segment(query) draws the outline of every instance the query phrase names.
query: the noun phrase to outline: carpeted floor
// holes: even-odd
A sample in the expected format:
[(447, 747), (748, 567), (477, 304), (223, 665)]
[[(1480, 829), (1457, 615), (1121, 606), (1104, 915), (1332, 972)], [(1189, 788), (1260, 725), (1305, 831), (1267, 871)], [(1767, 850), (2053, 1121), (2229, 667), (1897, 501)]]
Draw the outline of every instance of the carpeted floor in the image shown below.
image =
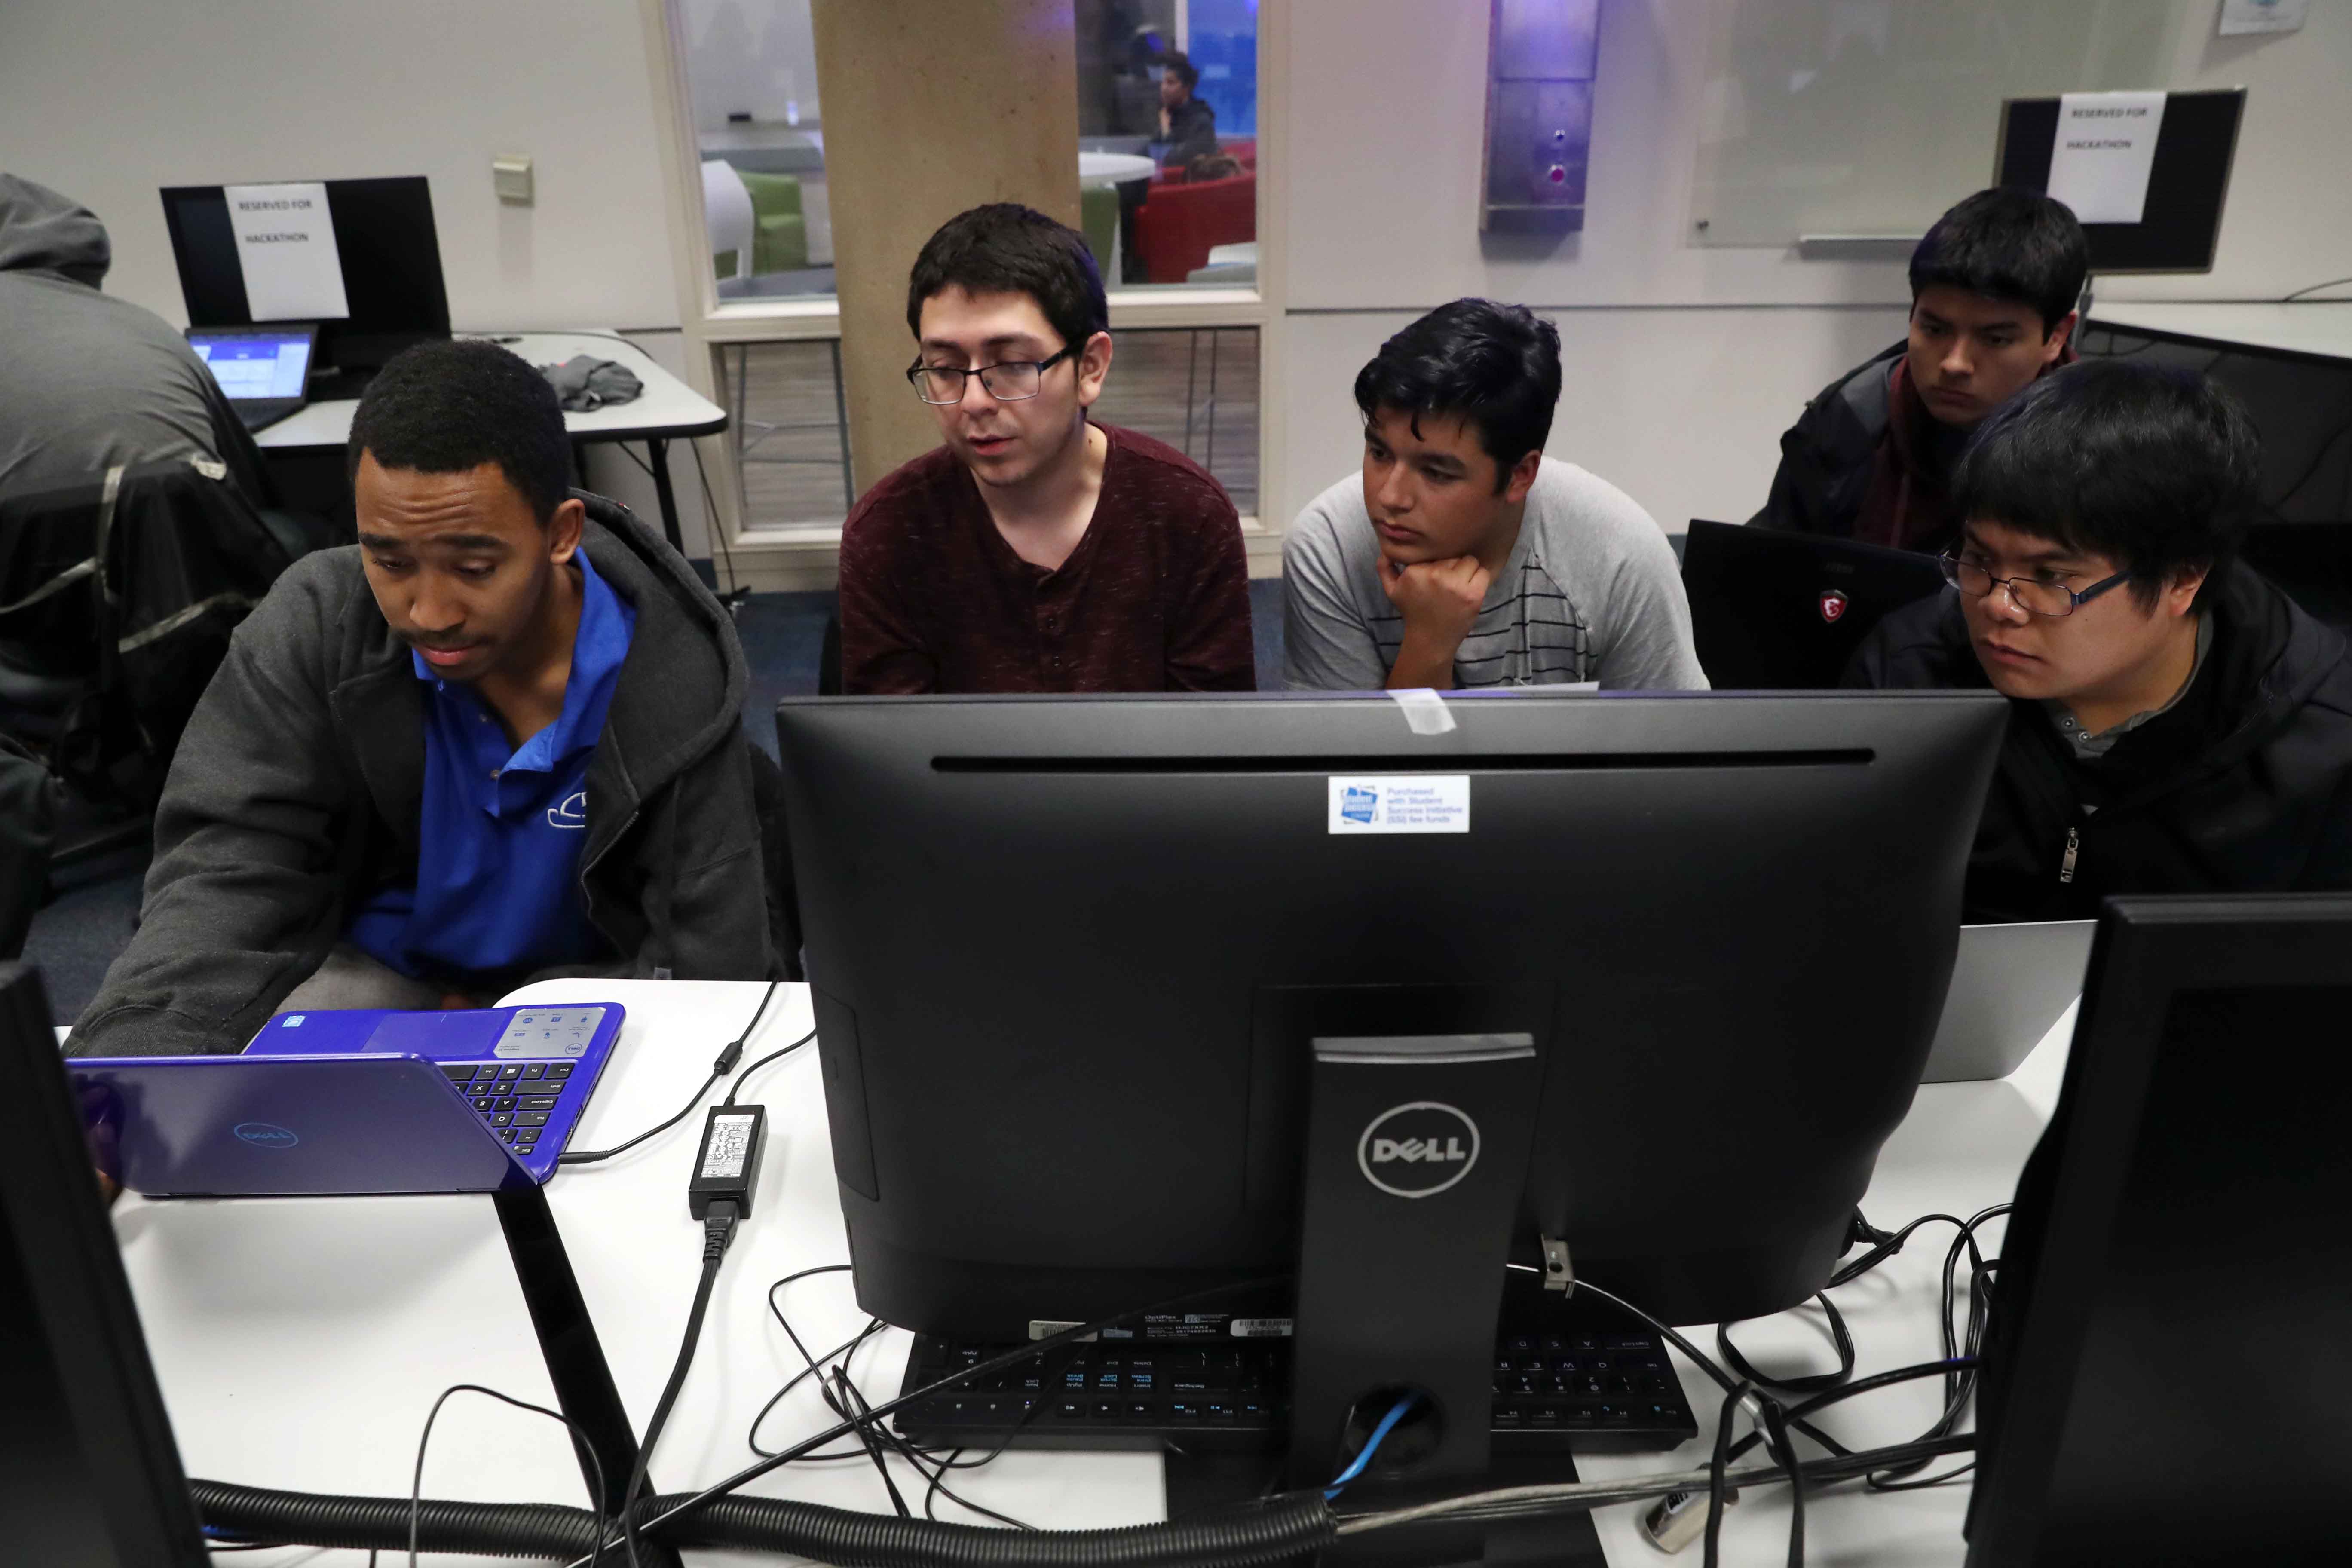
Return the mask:
[[(94, 995), (106, 969), (131, 936), (144, 869), (143, 856), (133, 852), (78, 867), (55, 877), (52, 898), (31, 924), (24, 957), (41, 968), (57, 1022), (70, 1023)], [(752, 742), (773, 754), (777, 746), (771, 715), (777, 698), (815, 692), (824, 630), (835, 605), (832, 593), (755, 594), (742, 606), (737, 625), (751, 672), (751, 690), (745, 705), (744, 726)], [(1270, 689), (1281, 685), (1281, 582), (1269, 578), (1250, 584), (1259, 685)]]

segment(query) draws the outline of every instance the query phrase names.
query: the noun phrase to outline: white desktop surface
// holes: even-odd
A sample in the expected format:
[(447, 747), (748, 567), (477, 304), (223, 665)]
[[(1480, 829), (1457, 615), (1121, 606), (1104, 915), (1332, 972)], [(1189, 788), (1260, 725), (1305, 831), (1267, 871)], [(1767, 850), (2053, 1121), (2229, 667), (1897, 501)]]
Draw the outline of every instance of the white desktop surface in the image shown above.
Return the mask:
[[(552, 1396), (488, 1199), (446, 1197), (147, 1203), (126, 1197), (115, 1220), (187, 1471), (218, 1480), (373, 1495), (404, 1496), (417, 1433), (432, 1398), (449, 1383), (470, 1379), (542, 1404)], [(762, 1070), (742, 1098), (767, 1107), (768, 1134), (754, 1209), (726, 1259), (696, 1361), (652, 1466), (662, 1490), (710, 1484), (751, 1460), (743, 1435), (753, 1414), (802, 1363), (765, 1309), (768, 1284), (802, 1268), (846, 1260), (814, 1044)], [(701, 1232), (683, 1195), (704, 1117), (699, 1110), (667, 1134), (612, 1162), (559, 1172), (549, 1201), (631, 1422), (641, 1433), (676, 1353), (700, 1259)], [(2053, 1102), (2074, 1018), (2072, 1009), (2009, 1080), (1926, 1087), (1880, 1158), (1864, 1210), (1886, 1229), (1934, 1210), (1965, 1215), (2006, 1199)], [(759, 1005), (759, 984), (567, 981), (527, 986), (503, 1001), (616, 1000), (629, 1010), (617, 1048), (571, 1147), (606, 1148), (675, 1112)], [(1159, 1462), (1150, 1454), (1013, 1452), (950, 1481), (972, 1500), (1035, 1523), (1071, 1528), (1137, 1523), (1164, 1516)], [(583, 1503), (585, 1489), (555, 1424), (464, 1395), (444, 1409), (426, 1468), (427, 1496)], [(1965, 1486), (1877, 1496), (1846, 1484), (1808, 1508), (1809, 1562), (1920, 1565), (1960, 1563)], [(1937, 1288), (1950, 1226), (1926, 1226), (1896, 1258), (1838, 1293), (1864, 1374), (1937, 1358)], [(1855, 1447), (1915, 1438), (1939, 1413), (1938, 1384), (1927, 1381), (1861, 1397), (1825, 1414), (1823, 1428)], [(868, 1511), (890, 1508), (869, 1462), (785, 1467), (746, 1489)], [(1673, 1454), (1580, 1457), (1578, 1473), (1592, 1480), (1704, 1464), (1719, 1398), (1702, 1373), (1677, 1364), (1701, 1436)], [(800, 1281), (783, 1298), (795, 1328), (819, 1354), (863, 1325), (843, 1273)], [(1786, 1491), (1753, 1491), (1726, 1517), (1726, 1563), (1780, 1562), (1785, 1550)], [(1816, 1312), (1743, 1325), (1740, 1348), (1767, 1369), (1831, 1364)], [(745, 1066), (810, 1028), (808, 988), (784, 985), (744, 1052)], [(853, 1371), (871, 1401), (896, 1394), (908, 1337), (894, 1329), (868, 1344)], [(806, 1382), (761, 1429), (771, 1449), (833, 1423)], [(1596, 1516), (1611, 1563), (1665, 1563), (1636, 1537), (1633, 1505)], [(244, 1562), (357, 1567), (365, 1555), (292, 1548), (239, 1555)], [(773, 1555), (693, 1551), (694, 1565), (773, 1563)], [(922, 1483), (894, 1459), (898, 1486), (919, 1510)], [(1999, 1225), (1986, 1227), (1987, 1257), (1999, 1253)], [(942, 1500), (940, 1518), (971, 1519)], [(1691, 1337), (1713, 1354), (1712, 1331)]]
[(2095, 302), (2087, 325), (2147, 329), (2215, 342), (2352, 360), (2352, 300), (2278, 302), (2199, 303), (2195, 302)]
[[(417, 1436), (434, 1399), (450, 1383), (472, 1381), (551, 1408), (554, 1394), (490, 1200), (475, 1196), (146, 1201), (127, 1194), (113, 1209), (113, 1224), (185, 1473), (195, 1478), (319, 1492), (406, 1497)], [(469, 1500), (541, 1500), (585, 1507), (589, 1499), (565, 1432), (555, 1423), (475, 1395), (456, 1395), (440, 1415), (426, 1460), (425, 1494)], [(238, 1553), (240, 1563), (312, 1561), (310, 1548)], [(364, 1563), (365, 1553), (317, 1553), (319, 1562)]]
[(1108, 185), (1151, 177), (1158, 166), (1152, 158), (1139, 154), (1082, 151), (1077, 154), (1080, 185)]
[[(622, 363), (644, 384), (640, 395), (633, 401), (584, 413), (566, 412), (566, 432), (575, 440), (592, 441), (702, 435), (724, 429), (727, 414), (618, 334), (601, 330), (511, 334), (456, 333), (460, 337), (488, 336), (535, 366), (560, 364), (581, 353)], [(358, 401), (340, 399), (311, 404), (254, 435), (258, 446), (269, 450), (341, 449), (346, 445)]]

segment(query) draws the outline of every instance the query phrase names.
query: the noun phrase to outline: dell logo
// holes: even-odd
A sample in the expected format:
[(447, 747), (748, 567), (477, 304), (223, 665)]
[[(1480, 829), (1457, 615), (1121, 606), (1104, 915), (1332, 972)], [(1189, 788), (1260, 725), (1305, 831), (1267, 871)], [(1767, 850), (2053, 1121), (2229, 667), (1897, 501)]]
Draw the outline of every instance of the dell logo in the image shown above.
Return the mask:
[(275, 1149), (288, 1149), (297, 1146), (300, 1141), (295, 1133), (285, 1128), (265, 1122), (243, 1122), (236, 1125), (233, 1130), (235, 1136), (245, 1143), (257, 1147)]
[(1475, 1163), (1479, 1150), (1479, 1134), (1475, 1122), (1464, 1111), (1441, 1102), (1419, 1101), (1395, 1106), (1373, 1119), (1359, 1139), (1358, 1163), (1366, 1179), (1380, 1190), (1400, 1197), (1417, 1198), (1434, 1195), (1461, 1182)]
[(1375, 1164), (1398, 1160), (1434, 1163), (1464, 1162), (1469, 1158), (1459, 1138), (1448, 1136), (1442, 1144), (1436, 1140), (1406, 1139), (1401, 1142), (1386, 1138), (1375, 1139), (1372, 1143), (1370, 1160)]

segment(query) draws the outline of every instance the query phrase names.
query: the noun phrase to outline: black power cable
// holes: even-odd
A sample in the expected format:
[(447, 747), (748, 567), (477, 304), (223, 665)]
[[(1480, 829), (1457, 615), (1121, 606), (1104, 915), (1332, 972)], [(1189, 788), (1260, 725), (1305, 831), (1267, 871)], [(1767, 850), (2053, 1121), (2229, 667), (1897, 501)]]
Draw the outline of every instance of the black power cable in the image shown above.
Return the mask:
[(645, 1482), (650, 1458), (690, 1367), (719, 1268), (736, 1229), (737, 1207), (732, 1201), (713, 1202), (705, 1221), (706, 1237), (700, 1275), (677, 1356), (639, 1447), (625, 1497), (621, 1532), (631, 1568), (639, 1568), (638, 1541), (640, 1531), (635, 1501)]
[[(746, 1042), (758, 1026), (781, 982), (769, 982), (757, 1010), (740, 1035), (724, 1047), (714, 1061), (709, 1075), (678, 1112), (654, 1127), (606, 1150), (567, 1152), (558, 1156), (559, 1165), (575, 1165), (603, 1162), (639, 1145), (678, 1124), (697, 1108), (717, 1081), (734, 1068), (740, 1058)], [(731, 1094), (728, 1103), (734, 1103)]]
[(1740, 1376), (1758, 1384), (1795, 1393), (1809, 1393), (1837, 1386), (1853, 1375), (1856, 1363), (1856, 1352), (1842, 1315), (1823, 1292), (1813, 1297), (1826, 1315), (1839, 1364), (1833, 1372), (1783, 1377), (1769, 1376), (1754, 1369), (1730, 1340), (1728, 1321), (1717, 1326), (1717, 1347), (1727, 1365)]
[(802, 1037), (779, 1049), (755, 1060), (736, 1077), (724, 1103), (730, 1106), (736, 1104), (739, 1096), (753, 1075), (771, 1064), (803, 1047), (815, 1039), (817, 1031), (813, 1027)]
[[(871, 1408), (865, 1420), (877, 1421), (905, 1405), (985, 1376), (991, 1376), (1029, 1358), (1079, 1341), (1129, 1320), (1257, 1290), (1285, 1282), (1282, 1277), (1232, 1281), (1076, 1326), (950, 1373), (921, 1387), (903, 1393)], [(638, 1527), (653, 1528), (690, 1511), (699, 1510), (750, 1481), (816, 1451), (851, 1432), (857, 1423), (845, 1421), (737, 1472), (690, 1496), (661, 1499), (661, 1510)], [(571, 1559), (567, 1568), (588, 1568), (593, 1553)], [(928, 1525), (930, 1529), (953, 1530), (950, 1525)]]
[[(407, 1555), (410, 1568), (416, 1568), (419, 1548), (418, 1535), (422, 1507), (422, 1472), (432, 1430), (444, 1404), (456, 1393), (470, 1393), (488, 1396), (510, 1405), (556, 1421), (566, 1426), (580, 1452), (588, 1458), (595, 1479), (591, 1501), (598, 1539), (603, 1539), (604, 1521), (603, 1500), (605, 1491), (605, 1480), (601, 1460), (583, 1430), (569, 1417), (557, 1411), (526, 1402), (480, 1384), (458, 1384), (443, 1390), (431, 1407), (420, 1435), (412, 1475), (412, 1489), (408, 1501)], [(375, 1553), (370, 1550), (372, 1568)]]

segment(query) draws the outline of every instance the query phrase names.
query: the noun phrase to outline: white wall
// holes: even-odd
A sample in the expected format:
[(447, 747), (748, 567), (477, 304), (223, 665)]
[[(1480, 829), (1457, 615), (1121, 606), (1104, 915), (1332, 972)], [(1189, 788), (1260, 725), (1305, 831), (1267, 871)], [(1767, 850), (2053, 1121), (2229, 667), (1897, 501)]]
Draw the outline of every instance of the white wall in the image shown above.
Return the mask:
[[(677, 369), (678, 316), (643, 29), (637, 0), (0, 0), (0, 166), (85, 203), (107, 223), (115, 254), (106, 288), (181, 324), (186, 320), (157, 191), (173, 184), (423, 174), (429, 179), (453, 323), (457, 329), (579, 327), (656, 328), (639, 343)], [(650, 481), (610, 448), (593, 448), (590, 479), (655, 516)], [(492, 193), (490, 160), (513, 152), (534, 159), (537, 201), (529, 207), (503, 206)], [(690, 452), (672, 447), (689, 554), (708, 553)]]
[[(1550, 447), (1623, 486), (1671, 531), (1693, 517), (1743, 520), (1761, 503), (1777, 459), (1778, 435), (1831, 377), (1900, 336), (1908, 290), (1900, 261), (1805, 260), (1790, 249), (1696, 247), (1686, 238), (1712, 7), (1696, 0), (1603, 0), (1585, 232), (1560, 239), (1479, 238), (1476, 209), (1486, 42), (1486, 6), (1463, 0), (1293, 0), (1286, 106), (1289, 268), (1283, 495), (1268, 499), (1268, 520), (1284, 519), (1358, 462), (1361, 442), (1348, 386), (1383, 337), (1419, 311), (1466, 293), (1518, 300), (1555, 317), (1561, 329), (1568, 379)], [(2170, 86), (2247, 85), (2251, 95), (2215, 271), (2191, 278), (2116, 279), (2106, 298), (2260, 299), (2352, 269), (2352, 208), (2327, 161), (2352, 142), (2352, 5), (2318, 4), (2303, 33), (2262, 40), (2215, 40), (2212, 0), (2192, 5)], [(1856, 127), (1856, 136), (1897, 134), (1895, 128)]]
[[(0, 155), (12, 172), (53, 186), (89, 205), (110, 226), (116, 256), (107, 288), (181, 323), (184, 317), (157, 191), (165, 184), (416, 174), (429, 177), (454, 324), (461, 328), (676, 325), (677, 314), (643, 35), (636, 0), (6, 0), (0, 4)], [(537, 204), (505, 207), (493, 195), (489, 161), (499, 153), (528, 153), (536, 163)]]

